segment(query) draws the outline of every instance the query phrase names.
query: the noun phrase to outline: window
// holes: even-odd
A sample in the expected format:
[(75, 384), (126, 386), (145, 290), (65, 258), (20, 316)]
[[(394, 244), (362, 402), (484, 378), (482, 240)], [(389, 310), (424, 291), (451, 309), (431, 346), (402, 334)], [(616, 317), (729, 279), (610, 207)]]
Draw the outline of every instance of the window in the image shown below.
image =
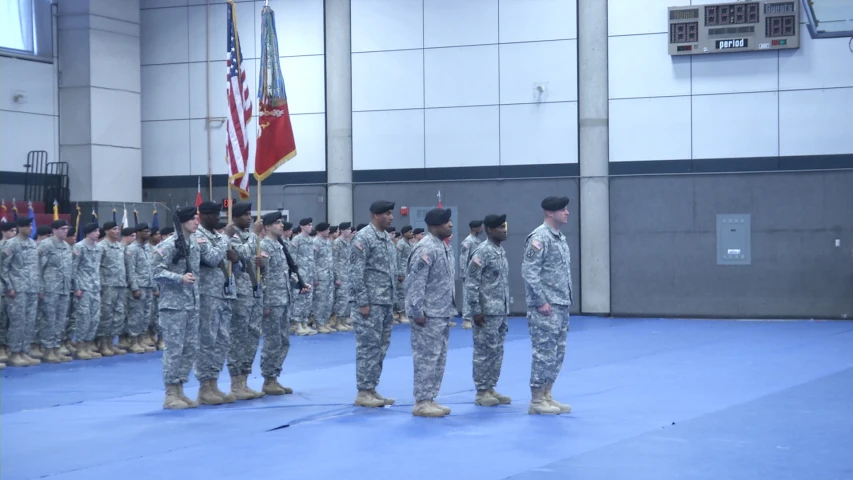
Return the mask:
[(51, 0), (0, 0), (0, 54), (4, 55), (52, 61), (53, 53), (53, 38)]

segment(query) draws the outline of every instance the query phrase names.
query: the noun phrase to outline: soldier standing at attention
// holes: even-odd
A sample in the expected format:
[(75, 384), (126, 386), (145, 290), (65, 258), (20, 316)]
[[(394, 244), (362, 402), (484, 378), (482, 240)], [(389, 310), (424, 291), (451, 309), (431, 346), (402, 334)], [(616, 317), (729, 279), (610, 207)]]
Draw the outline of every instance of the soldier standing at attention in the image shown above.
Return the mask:
[(354, 297), (359, 312), (354, 321), (356, 344), (356, 369), (358, 393), (354, 405), (366, 407), (379, 407), (393, 404), (394, 400), (380, 395), (376, 390), (380, 379), (385, 356), (389, 347), (393, 322), (393, 306), (395, 295), (396, 273), (396, 251), (389, 234), (385, 231), (393, 220), (394, 202), (376, 201), (370, 205), (371, 223), (358, 232), (352, 241), (351, 263)]
[[(313, 218), (304, 218), (299, 221), (301, 233), (293, 238), (290, 244), (293, 257), (299, 269), (302, 280), (313, 287), (317, 286), (315, 281), (314, 254), (315, 244), (310, 234), (313, 229)], [(296, 328), (304, 335), (312, 335), (318, 332), (308, 326), (308, 319), (311, 314), (313, 297), (311, 292), (308, 293), (297, 295), (293, 300), (292, 320), (300, 325)]]
[(165, 409), (184, 409), (197, 407), (198, 403), (187, 397), (183, 391), (183, 384), (188, 381), (190, 372), (196, 360), (199, 346), (199, 317), (200, 299), (198, 283), (200, 268), (200, 250), (197, 242), (190, 237), (198, 229), (198, 221), (195, 207), (184, 207), (179, 209), (175, 213), (181, 225), (181, 231), (161, 243), (156, 250), (155, 257), (157, 261), (154, 271), (154, 279), (159, 283), (161, 293), (159, 305), (160, 322), (165, 342), (165, 347), (162, 359), (164, 381), (166, 393), (163, 405)]
[(55, 363), (72, 361), (71, 357), (60, 354), (59, 349), (61, 340), (68, 317), (70, 302), (72, 267), (72, 250), (66, 241), (68, 227), (65, 220), (56, 220), (51, 224), (52, 236), (38, 245), (39, 264), (41, 283), (41, 293), (44, 316), (44, 320), (41, 327), (42, 345), (45, 351), (44, 361), (48, 363)]
[(403, 324), (408, 324), (410, 322), (405, 312), (405, 291), (404, 284), (408, 259), (413, 247), (411, 241), (413, 237), (412, 227), (408, 225), (401, 228), (401, 238), (397, 241), (395, 246), (397, 251), (397, 286), (395, 304), (395, 309), (399, 315), (399, 322)]
[(101, 315), (97, 330), (97, 343), (102, 356), (124, 355), (126, 351), (113, 344), (114, 337), (122, 332), (116, 330), (121, 328), (125, 314), (125, 295), (127, 284), (123, 245), (119, 242), (120, 228), (115, 222), (109, 221), (104, 224), (105, 239), (98, 244), (103, 254), (100, 267), (101, 287)]
[(333, 241), (333, 272), (335, 289), (334, 300), (335, 298), (334, 313), (336, 320), (336, 329), (339, 331), (348, 331), (352, 330), (350, 323), (351, 308), (350, 307), (351, 298), (350, 291), (350, 263), (352, 230), (350, 222), (344, 222), (338, 225), (339, 231), (339, 237)]
[(453, 251), (445, 241), (452, 233), (451, 210), (436, 208), (427, 212), (425, 219), (429, 232), (413, 249), (408, 261), (406, 280), (406, 311), (412, 321), (411, 340), (414, 368), (414, 395), (416, 402), (412, 412), (414, 416), (443, 417), (450, 414), (450, 408), (438, 404), (434, 401), (439, 392), (445, 369), (451, 319), (456, 313)]
[(97, 223), (88, 223), (83, 228), (84, 238), (73, 247), (72, 282), (72, 289), (74, 293), (74, 299), (72, 305), (72, 314), (74, 318), (77, 342), (76, 358), (83, 360), (88, 360), (102, 357), (95, 342), (96, 334), (99, 322), (101, 303), (100, 266), (103, 253), (97, 241), (99, 234), (99, 228)]
[[(8, 317), (6, 307), (8, 303), (6, 300), (5, 287), (0, 285), (0, 308), (0, 362), (5, 362), (8, 358), (9, 353), (7, 348), (8, 342)], [(0, 239), (0, 251), (9, 239), (14, 238), (17, 233), (16, 225), (12, 222), (0, 222), (0, 231), (2, 234), (2, 239)], [(0, 253), (0, 271), (2, 271), (3, 255)], [(2, 274), (0, 274), (0, 283), (2, 283)]]
[(2, 251), (2, 269), (0, 275), (6, 296), (5, 303), (9, 320), (8, 329), (9, 365), (18, 367), (39, 365), (41, 360), (30, 357), (28, 351), (34, 337), (39, 299), (41, 289), (39, 277), (39, 262), (36, 242), (30, 238), (32, 218), (20, 217), (16, 221), (17, 235), (4, 243)]
[(238, 260), (237, 252), (228, 249), (229, 239), (233, 234), (233, 227), (227, 227), (228, 233), (222, 234), (217, 231), (221, 205), (211, 201), (204, 201), (198, 207), (200, 225), (190, 238), (198, 245), (200, 258), (200, 269), (198, 279), (198, 286), (200, 298), (199, 317), (199, 350), (195, 368), (195, 374), (200, 384), (197, 401), (205, 405), (216, 405), (236, 402), (236, 395), (223, 393), (217, 385), (219, 375), (225, 363), (230, 344), (230, 327), (232, 315), (232, 301), (237, 298), (233, 278), (229, 276), (228, 263)]
[(252, 230), (251, 202), (237, 202), (232, 207), (232, 216), (236, 232), (231, 240), (231, 246), (238, 256), (238, 263), (233, 265), (236, 284), (237, 296), (234, 305), (230, 327), (230, 345), (228, 355), (228, 367), (231, 378), (231, 393), (239, 400), (248, 400), (264, 397), (264, 393), (251, 389), (247, 384), (248, 377), (252, 372), (252, 367), (259, 345), (263, 316), (263, 288), (257, 275), (257, 267), (262, 266), (262, 257), (257, 255), (257, 249), (259, 242), (258, 234), (262, 226), (257, 222)]
[(522, 275), (525, 285), (527, 312), (533, 355), (530, 384), (532, 397), (529, 409), (529, 414), (551, 414), (570, 413), (570, 405), (558, 403), (551, 395), (551, 389), (559, 374), (564, 359), (569, 321), (569, 308), (572, 304), (572, 286), (570, 250), (566, 238), (558, 228), (567, 223), (569, 214), (567, 208), (569, 197), (551, 197), (542, 200), (541, 205), (545, 216), (544, 223), (527, 236), (522, 268)]
[(463, 322), (461, 328), (466, 329), (471, 329), (471, 314), (468, 308), (469, 304), (465, 297), (465, 291), (464, 287), (468, 266), (472, 253), (480, 243), (479, 235), (483, 230), (482, 226), (483, 222), (480, 220), (474, 220), (469, 223), (470, 233), (462, 242), (460, 246), (459, 261), (459, 272), (463, 287), (463, 297), (462, 314)]
[(332, 271), (334, 258), (333, 260), (332, 244), (329, 238), (329, 223), (321, 222), (316, 227), (317, 235), (314, 241), (315, 288), (313, 294), (313, 310), (318, 333), (324, 334), (333, 333), (336, 329), (330, 329), (328, 325), (334, 302), (334, 280)]
[(129, 337), (129, 351), (137, 354), (156, 351), (154, 347), (147, 345), (145, 336), (152, 313), (153, 303), (153, 289), (154, 283), (152, 274), (151, 251), (146, 247), (150, 234), (150, 229), (146, 223), (137, 224), (135, 241), (125, 248), (125, 265), (129, 286), (127, 301), (127, 330)]
[[(153, 281), (152, 297), (153, 297), (150, 321), (148, 329), (148, 336), (146, 344), (159, 350), (163, 350), (164, 345), (159, 324), (159, 287), (157, 283)], [(150, 234), (148, 243), (144, 247), (148, 251), (151, 262), (152, 279), (153, 277), (153, 267), (156, 260), (154, 253), (157, 247), (162, 240), (162, 235), (159, 229), (153, 228)]]
[(473, 377), (477, 392), (474, 404), (482, 406), (493, 406), (510, 403), (511, 399), (494, 391), (500, 375), (506, 334), (508, 329), (507, 318), (509, 311), (509, 269), (505, 252), (501, 244), (507, 239), (506, 222), (506, 214), (502, 215), (487, 215), (483, 222), (488, 239), (483, 242), (472, 252), (466, 275), (466, 280), (463, 287), (474, 325), (473, 330)]

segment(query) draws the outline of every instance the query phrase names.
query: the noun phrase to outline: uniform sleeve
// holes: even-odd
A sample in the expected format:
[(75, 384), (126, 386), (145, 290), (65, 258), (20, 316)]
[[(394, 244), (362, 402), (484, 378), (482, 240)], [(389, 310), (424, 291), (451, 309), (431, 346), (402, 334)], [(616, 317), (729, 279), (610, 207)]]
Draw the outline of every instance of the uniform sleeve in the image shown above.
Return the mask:
[(406, 294), (405, 299), (406, 312), (408, 317), (414, 319), (423, 317), (424, 313), (423, 309), (426, 290), (426, 285), (430, 269), (435, 260), (435, 256), (432, 254), (416, 247), (409, 259), (405, 283), (405, 290)]
[(221, 237), (215, 242), (210, 241), (205, 235), (196, 233), (194, 234), (192, 239), (197, 245), (199, 249), (200, 259), (203, 264), (212, 267), (217, 267), (221, 261), (225, 258), (227, 244)]
[(405, 275), (407, 266), (406, 263), (407, 259), (405, 254), (406, 248), (401, 242), (406, 242), (405, 238), (398, 241), (396, 249), (397, 275), (401, 276)]
[(136, 262), (137, 256), (137, 251), (138, 247), (126, 248), (124, 257), (128, 284), (131, 292), (139, 290), (139, 286), (137, 278)]
[(171, 262), (175, 252), (174, 248), (164, 246), (155, 250), (154, 255), (155, 260), (154, 273), (154, 278), (157, 282), (176, 284), (182, 284), (183, 275), (169, 271), (168, 264)]
[(10, 274), (12, 269), (11, 262), (15, 254), (15, 245), (10, 246), (8, 241), (2, 252), (3, 259), (2, 264), (2, 269), (0, 269), (0, 276), (7, 291), (17, 290)]
[(541, 284), (541, 274), (543, 267), (545, 245), (534, 236), (529, 238), (525, 250), (524, 257), (522, 261), (522, 277), (524, 281), (526, 290), (528, 304), (537, 308), (547, 303)]
[(351, 252), (351, 268), (353, 283), (352, 287), (355, 295), (354, 297), (358, 307), (369, 306), (369, 299), (365, 282), (364, 276), (366, 264), (366, 250), (369, 246), (365, 244), (363, 239), (357, 238), (353, 240)]
[(44, 241), (39, 243), (37, 248), (39, 267), (39, 294), (45, 294), (46, 290), (46, 283), (44, 275), (46, 267), (48, 263), (49, 257), (46, 246), (44, 246), (49, 244)]
[(466, 271), (468, 264), (469, 249), (470, 247), (466, 239), (462, 243), (460, 247), (459, 260), (459, 273), (460, 277), (464, 278), (466, 274)]
[(474, 253), (468, 265), (465, 277), (464, 286), (465, 293), (464, 297), (467, 301), (471, 315), (478, 315), (483, 313), (480, 301), (480, 293), (483, 270), (486, 266), (487, 259), (484, 259), (480, 254)]
[(71, 287), (72, 291), (80, 290), (77, 279), (77, 274), (79, 267), (81, 259), (81, 251), (76, 244), (72, 249), (72, 257), (71, 280)]

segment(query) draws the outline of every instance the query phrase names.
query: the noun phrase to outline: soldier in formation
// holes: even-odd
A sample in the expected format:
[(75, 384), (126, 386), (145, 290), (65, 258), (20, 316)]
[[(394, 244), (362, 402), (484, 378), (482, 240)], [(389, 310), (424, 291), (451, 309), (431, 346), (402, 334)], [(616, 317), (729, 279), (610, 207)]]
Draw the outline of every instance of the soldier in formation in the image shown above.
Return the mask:
[(336, 330), (328, 325), (334, 303), (333, 253), (331, 241), (329, 237), (330, 224), (321, 221), (316, 228), (317, 235), (314, 240), (314, 286), (312, 310), (318, 333), (325, 334), (331, 333)]
[[(459, 257), (459, 274), (464, 286), (467, 273), (467, 269), (472, 253), (480, 243), (479, 235), (483, 230), (482, 226), (483, 220), (473, 220), (469, 223), (470, 233), (461, 243)], [(463, 288), (462, 323), (462, 329), (472, 329), (471, 318), (471, 314), (469, 310), (469, 305), (465, 297), (466, 294)]]
[(65, 329), (70, 303), (72, 268), (72, 251), (66, 240), (68, 230), (68, 226), (65, 220), (56, 220), (50, 225), (52, 236), (38, 245), (39, 268), (41, 281), (40, 292), (43, 320), (41, 327), (41, 344), (45, 353), (43, 359), (46, 363), (55, 363), (71, 361), (71, 357), (60, 352), (60, 342)]
[(9, 354), (8, 363), (12, 366), (31, 366), (41, 364), (40, 360), (31, 357), (28, 352), (34, 339), (38, 307), (41, 290), (38, 254), (36, 243), (30, 236), (32, 232), (32, 218), (20, 217), (16, 220), (17, 235), (4, 243), (2, 249), (2, 269), (0, 275), (6, 297), (4, 303), (8, 320), (8, 344)]

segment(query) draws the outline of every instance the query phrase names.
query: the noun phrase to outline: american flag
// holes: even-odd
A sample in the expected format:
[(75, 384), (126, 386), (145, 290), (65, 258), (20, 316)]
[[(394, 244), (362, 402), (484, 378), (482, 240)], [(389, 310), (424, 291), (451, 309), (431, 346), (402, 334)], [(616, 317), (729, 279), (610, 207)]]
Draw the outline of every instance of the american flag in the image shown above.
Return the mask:
[(242, 67), (242, 55), (237, 27), (236, 7), (232, 0), (227, 2), (227, 33), (228, 37), (227, 46), (229, 58), (227, 60), (227, 97), (229, 110), (226, 116), (226, 130), (227, 134), (226, 149), (226, 157), (229, 168), (229, 182), (238, 191), (241, 198), (248, 198), (249, 177), (248, 173), (254, 170), (254, 162), (250, 162), (249, 155), (249, 138), (247, 125), (251, 121), (252, 113), (252, 103), (250, 99), (246, 74)]

